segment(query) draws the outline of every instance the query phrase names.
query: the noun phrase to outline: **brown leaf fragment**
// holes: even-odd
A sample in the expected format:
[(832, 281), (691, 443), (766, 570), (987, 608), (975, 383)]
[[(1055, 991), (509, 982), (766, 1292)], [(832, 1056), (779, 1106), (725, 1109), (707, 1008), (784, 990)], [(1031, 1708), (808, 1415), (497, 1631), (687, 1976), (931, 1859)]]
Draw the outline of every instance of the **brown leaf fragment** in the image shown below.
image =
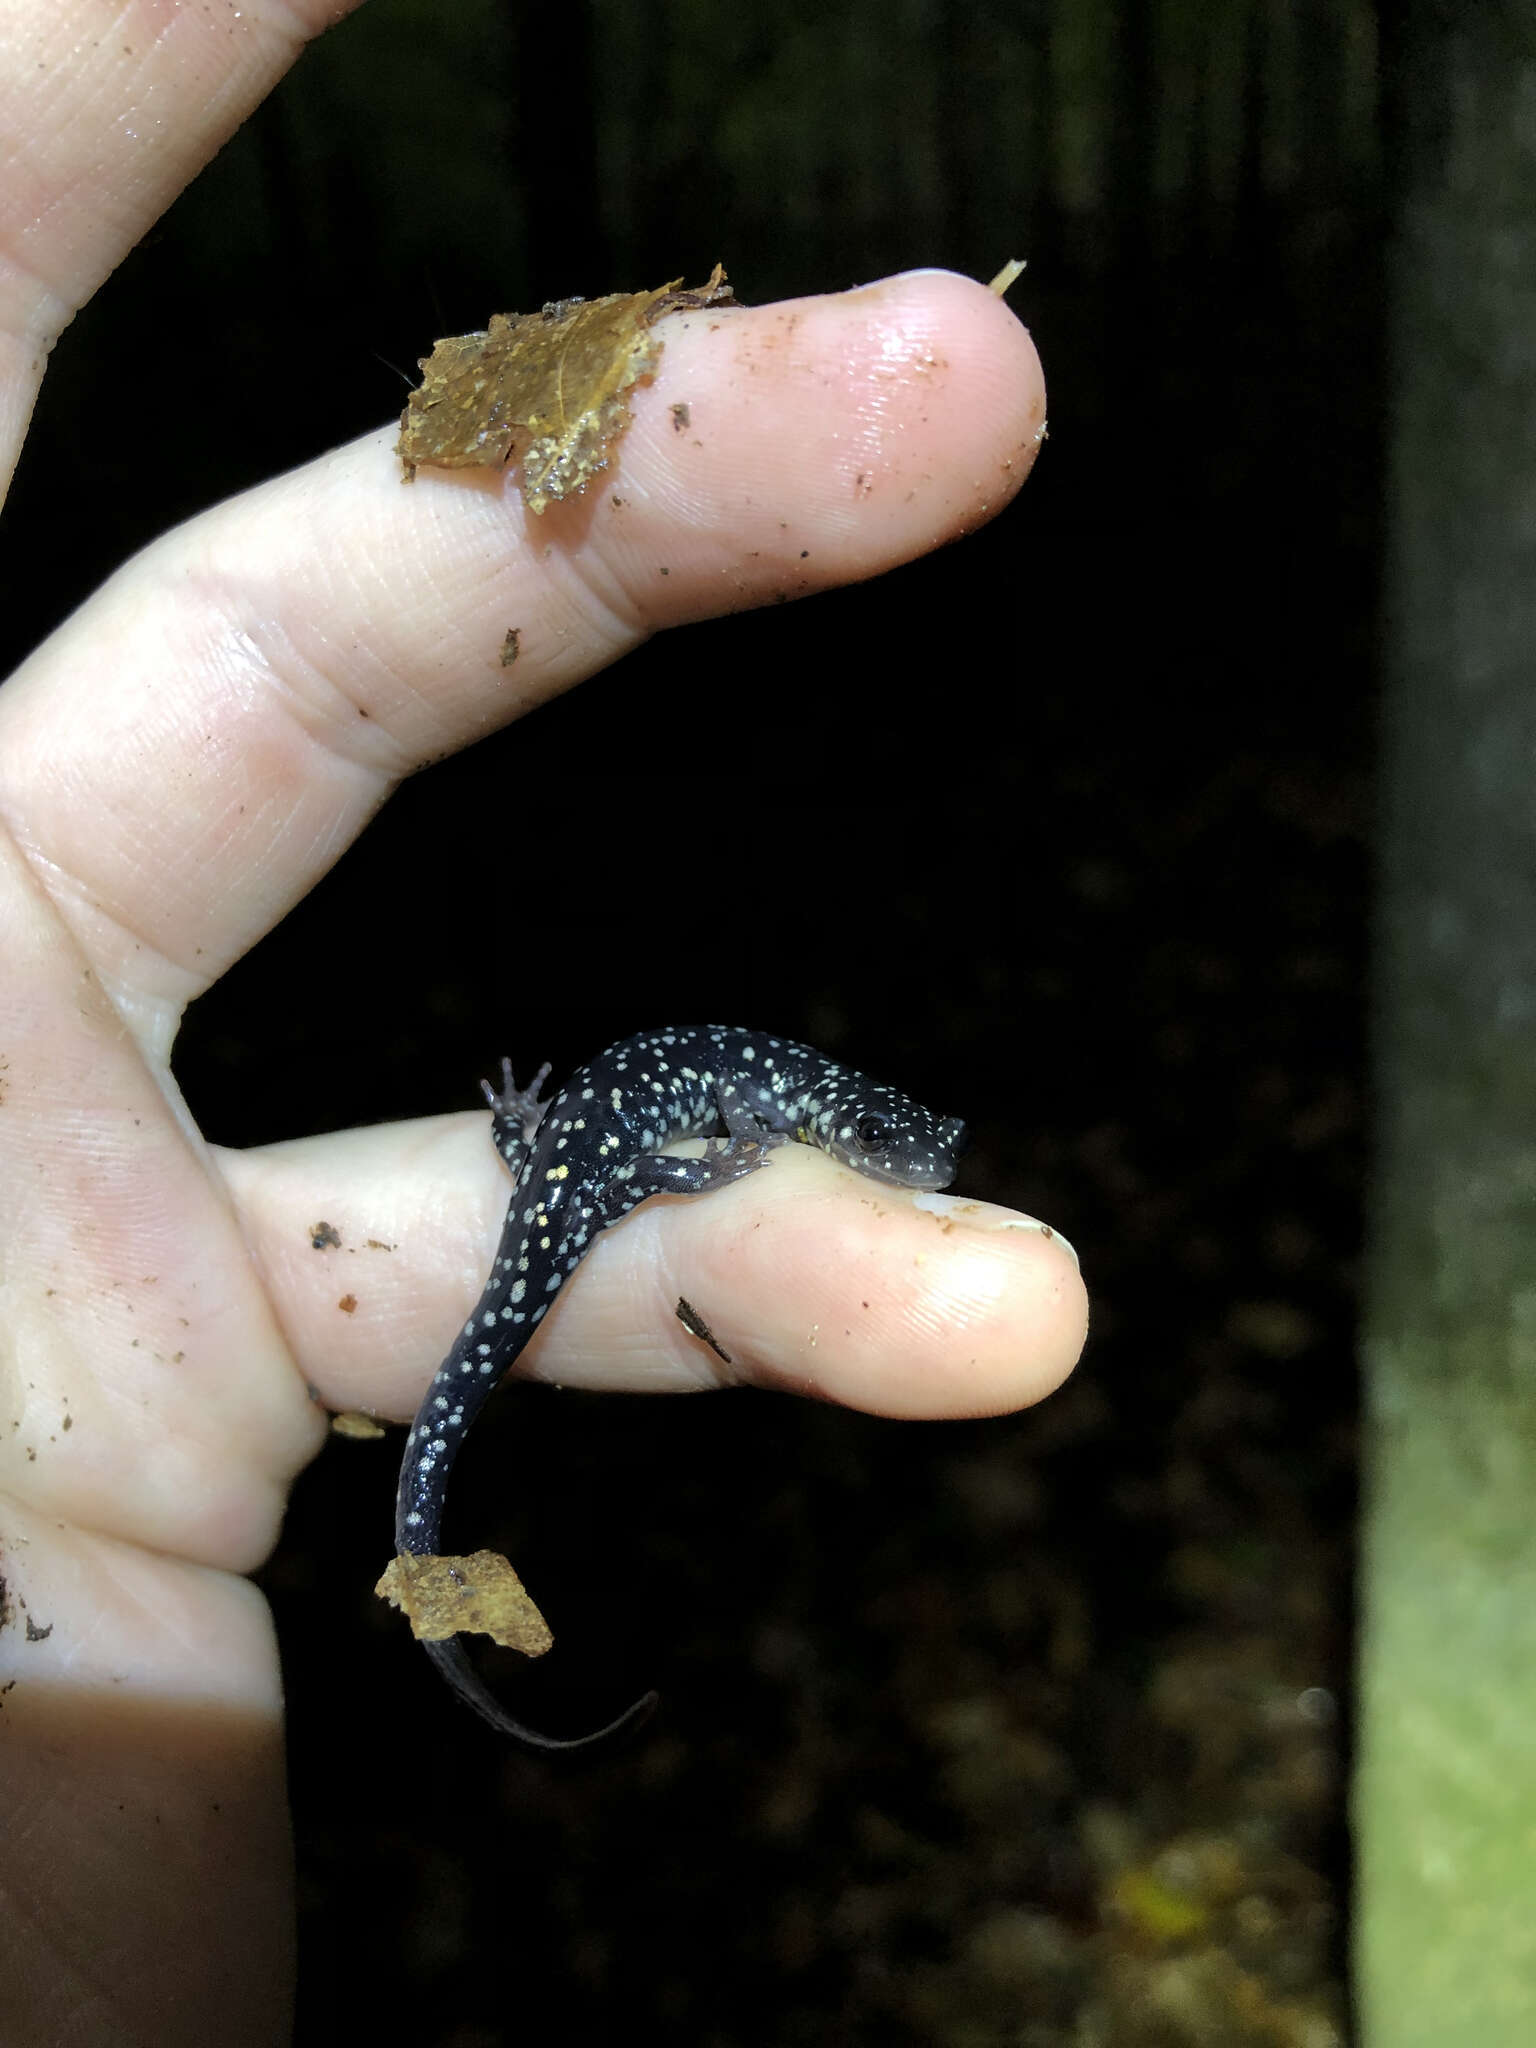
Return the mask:
[(403, 1610), (417, 1639), (435, 1642), (463, 1632), (487, 1633), (497, 1643), (531, 1657), (541, 1656), (553, 1645), (552, 1633), (509, 1562), (497, 1553), (480, 1551), (464, 1557), (396, 1555), (377, 1584), (374, 1592)]
[(612, 448), (629, 423), (629, 389), (656, 368), (662, 345), (653, 325), (667, 313), (736, 304), (718, 263), (705, 287), (685, 291), (679, 279), (650, 292), (552, 302), (535, 314), (493, 315), (486, 331), (441, 340), (420, 364), (424, 379), (406, 404), (397, 449), (408, 481), (419, 467), (499, 467), (520, 456), (524, 500), (531, 512), (541, 515), (550, 503), (578, 492), (609, 464)]
[(648, 325), (671, 312), (704, 310), (712, 307), (734, 308), (740, 305), (728, 283), (724, 266), (717, 262), (713, 267), (708, 282), (701, 288), (683, 288), (678, 280), (655, 295), (655, 302), (645, 317)]
[(337, 1411), (331, 1418), (330, 1427), (332, 1432), (343, 1437), (359, 1440), (371, 1440), (381, 1438), (387, 1433), (374, 1417), (362, 1411)]
[(519, 657), (521, 632), (521, 628), (509, 628), (506, 633), (500, 652), (500, 665), (505, 668), (513, 665)]

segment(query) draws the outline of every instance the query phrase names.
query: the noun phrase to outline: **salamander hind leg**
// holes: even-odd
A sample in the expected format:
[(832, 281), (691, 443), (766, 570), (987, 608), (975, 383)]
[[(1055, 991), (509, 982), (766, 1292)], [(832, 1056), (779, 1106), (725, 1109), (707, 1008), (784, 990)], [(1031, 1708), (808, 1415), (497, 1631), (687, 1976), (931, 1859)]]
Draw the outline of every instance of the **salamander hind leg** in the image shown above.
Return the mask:
[(552, 1072), (551, 1063), (546, 1062), (526, 1089), (519, 1090), (515, 1084), (510, 1059), (502, 1061), (502, 1084), (499, 1091), (488, 1081), (481, 1080), (481, 1089), (493, 1113), (493, 1134), (498, 1152), (515, 1175), (520, 1169), (528, 1149), (532, 1145), (550, 1103), (539, 1101), (539, 1092)]

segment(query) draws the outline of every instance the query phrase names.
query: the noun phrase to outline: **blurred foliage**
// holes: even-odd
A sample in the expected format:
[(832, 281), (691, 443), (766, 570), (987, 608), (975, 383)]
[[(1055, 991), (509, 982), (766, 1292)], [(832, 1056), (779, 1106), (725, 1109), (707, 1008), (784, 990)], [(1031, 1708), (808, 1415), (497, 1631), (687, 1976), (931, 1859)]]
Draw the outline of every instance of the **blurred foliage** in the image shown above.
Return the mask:
[(1536, 722), (1530, 658), (1536, 557), (1529, 516), (1536, 381), (1529, 338), (1536, 287), (1536, 148), (1527, 107), (1536, 54), (1536, 8), (1500, 0), (1468, 13), (1416, 6), (1399, 66), (1397, 220), (1391, 281), (1392, 490), (1384, 599), (1386, 692), (1375, 1010), (1376, 1148), (1365, 1352), (1370, 1392), (1362, 1582), (1360, 1753), (1353, 1807), (1360, 1861), (1355, 1946), (1361, 2031), (1374, 2048), (1521, 2048), (1536, 2035), (1536, 1930), (1529, 1899), (1536, 1835), (1536, 1530), (1536, 1326), (1530, 1280), (1532, 1199), (1536, 1192), (1536, 850), (1530, 793)]

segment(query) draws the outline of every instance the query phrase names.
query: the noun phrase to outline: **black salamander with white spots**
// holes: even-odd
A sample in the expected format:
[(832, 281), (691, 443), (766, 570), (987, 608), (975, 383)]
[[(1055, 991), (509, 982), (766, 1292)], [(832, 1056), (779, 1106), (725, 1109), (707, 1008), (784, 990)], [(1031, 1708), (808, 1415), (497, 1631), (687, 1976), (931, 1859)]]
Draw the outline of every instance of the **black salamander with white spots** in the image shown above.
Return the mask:
[[(491, 1392), (515, 1363), (595, 1237), (653, 1194), (703, 1194), (767, 1165), (774, 1147), (793, 1140), (813, 1144), (874, 1179), (915, 1189), (940, 1190), (952, 1180), (964, 1126), (956, 1119), (941, 1119), (902, 1094), (786, 1039), (729, 1027), (703, 1026), (643, 1033), (620, 1042), (578, 1071), (550, 1103), (537, 1099), (550, 1068), (546, 1065), (528, 1090), (517, 1090), (507, 1063), (500, 1092), (482, 1084), (493, 1111), (493, 1139), (515, 1183), (494, 1266), (476, 1310), (431, 1383), (407, 1439), (397, 1498), (396, 1546), (399, 1553), (437, 1556), (448, 1474), (465, 1432)], [(595, 1734), (567, 1740), (545, 1737), (508, 1716), (479, 1680), (457, 1637), (423, 1645), (457, 1695), (495, 1727), (532, 1749), (565, 1750), (583, 1747), (643, 1718), (655, 1702), (651, 1694)], [(699, 1160), (657, 1156), (672, 1141), (703, 1137), (716, 1141)]]

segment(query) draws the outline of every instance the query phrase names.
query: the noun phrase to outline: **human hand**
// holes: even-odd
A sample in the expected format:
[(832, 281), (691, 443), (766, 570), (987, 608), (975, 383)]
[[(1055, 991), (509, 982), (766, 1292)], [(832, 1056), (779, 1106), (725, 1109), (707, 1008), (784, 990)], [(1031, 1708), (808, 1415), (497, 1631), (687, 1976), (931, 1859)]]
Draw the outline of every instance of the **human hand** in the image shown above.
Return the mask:
[[(667, 321), (665, 354), (619, 453), (623, 517), (599, 494), (532, 522), (501, 477), (399, 479), (392, 425), (184, 526), (128, 565), (0, 690), (0, 1579), (1, 2006), (13, 2041), (270, 2041), (285, 2033), (291, 1917), (276, 1658), (266, 1606), (244, 1576), (272, 1546), (288, 1486), (323, 1437), (326, 1407), (409, 1416), (489, 1263), (507, 1188), (479, 1113), (229, 1154), (203, 1142), (168, 1070), (181, 1011), (314, 884), (402, 777), (607, 664), (658, 628), (890, 567), (980, 521), (983, 475), (996, 511), (1028, 470), (1044, 408), (1037, 361), (1023, 328), (979, 285), (926, 273), (834, 298)], [(675, 1320), (677, 1294), (706, 1303), (739, 1376), (901, 1416), (999, 1413), (1040, 1397), (1068, 1371), (1083, 1338), (1082, 1287), (1060, 1245), (977, 1204), (956, 1207), (948, 1231), (894, 1197), (875, 1224), (861, 1182), (797, 1147), (761, 1175), (703, 1201), (648, 1204), (594, 1247), (527, 1356), (530, 1371), (570, 1384), (697, 1386), (702, 1349)], [(52, 338), (286, 66), (297, 41), (337, 16), (335, 0), (169, 12), (147, 48), (125, 33), (82, 46), (70, 12), (44, 0), (0, 0), (6, 160), (0, 247), (22, 252), (1, 282), (0, 459), (8, 476)], [(322, 1212), (346, 1234), (400, 1247), (352, 1316), (337, 1318), (333, 1274), (308, 1251), (307, 1226)], [(671, 430), (678, 394), (712, 422), (702, 446)], [(854, 1271), (864, 1296), (878, 1261), (877, 1315), (840, 1314)], [(498, 658), (507, 619), (523, 624), (515, 695)], [(804, 1346), (807, 1321), (860, 1340)], [(851, 515), (853, 470), (872, 485)], [(779, 520), (794, 503), (792, 560)]]

